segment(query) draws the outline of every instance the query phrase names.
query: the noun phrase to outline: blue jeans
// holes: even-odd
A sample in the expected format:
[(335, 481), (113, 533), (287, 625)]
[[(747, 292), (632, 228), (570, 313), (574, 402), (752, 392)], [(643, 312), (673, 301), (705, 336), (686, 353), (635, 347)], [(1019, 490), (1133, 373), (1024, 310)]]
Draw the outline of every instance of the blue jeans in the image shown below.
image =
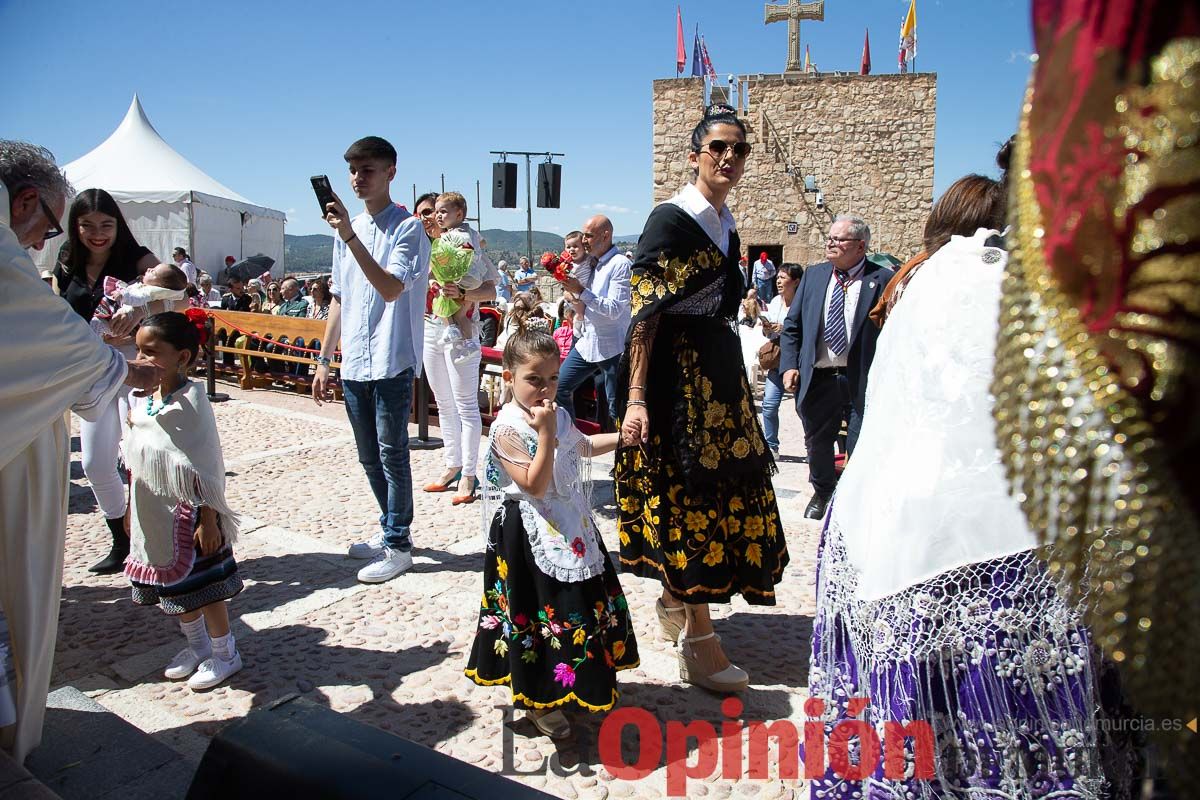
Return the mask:
[(764, 394), (762, 402), (762, 414), (764, 434), (768, 447), (775, 452), (780, 449), (779, 436), (779, 410), (784, 391), (782, 377), (778, 369), (772, 369), (767, 373), (764, 385)]
[(774, 297), (775, 281), (775, 277), (767, 279), (755, 279), (757, 293), (760, 300), (765, 303), (770, 301)]
[(572, 420), (576, 419), (574, 404), (574, 392), (587, 380), (597, 373), (601, 373), (611, 421), (615, 425), (618, 419), (616, 405), (618, 368), (621, 356), (618, 355), (604, 361), (594, 363), (586, 361), (579, 353), (574, 346), (560, 368), (559, 383), (556, 400), (559, 406), (565, 408), (571, 416)]
[(414, 516), (411, 468), (408, 445), (408, 421), (411, 408), (414, 370), (410, 368), (392, 378), (363, 382), (346, 380), (342, 382), (346, 410), (354, 435), (359, 458), (381, 511), (380, 522), (388, 548), (406, 552), (412, 549), (410, 529)]

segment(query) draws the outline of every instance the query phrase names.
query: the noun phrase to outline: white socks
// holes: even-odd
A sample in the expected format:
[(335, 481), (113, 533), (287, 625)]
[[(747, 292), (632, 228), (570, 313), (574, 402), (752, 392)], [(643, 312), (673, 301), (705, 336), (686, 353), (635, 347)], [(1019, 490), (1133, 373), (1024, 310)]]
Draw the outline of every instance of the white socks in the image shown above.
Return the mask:
[(201, 662), (213, 653), (213, 642), (208, 633), (203, 615), (190, 622), (180, 621), (180, 626), (193, 652)]
[(218, 637), (211, 637), (211, 652), (214, 657), (226, 662), (232, 661), (236, 652), (235, 640), (231, 630), (227, 635)]

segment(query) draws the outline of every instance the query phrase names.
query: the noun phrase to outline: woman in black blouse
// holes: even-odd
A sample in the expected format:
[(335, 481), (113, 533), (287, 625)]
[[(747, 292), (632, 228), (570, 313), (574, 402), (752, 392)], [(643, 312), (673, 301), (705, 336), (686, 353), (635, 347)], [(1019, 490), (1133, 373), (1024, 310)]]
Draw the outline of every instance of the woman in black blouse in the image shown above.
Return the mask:
[(725, 200), (742, 175), (749, 150), (744, 125), (729, 106), (713, 106), (693, 131), (689, 161), (696, 180), (652, 211), (639, 242), (631, 279), (632, 322), (617, 395), (624, 415), (615, 472), (621, 561), (627, 572), (660, 580), (664, 590), (656, 605), (663, 636), (674, 643), (682, 635), (678, 657), (682, 679), (720, 692), (745, 689), (749, 675), (727, 659), (709, 616), (709, 603), (727, 604), (738, 593), (750, 604), (772, 605), (788, 556), (771, 481), (775, 467), (756, 416), (735, 325), (742, 290), (739, 238)]
[[(102, 189), (89, 189), (79, 194), (71, 206), (68, 225), (69, 247), (65, 260), (56, 267), (55, 276), (59, 292), (85, 321), (90, 321), (104, 294), (105, 277), (112, 277), (127, 283), (134, 281), (159, 261), (149, 250), (137, 243), (114, 199)], [(93, 422), (80, 419), (81, 455), (85, 474), (93, 488), (97, 503), (105, 517), (112, 537), (112, 547), (107, 557), (89, 567), (89, 571), (100, 574), (113, 574), (122, 570), (129, 543), (125, 522), (127, 496), (117, 466), (123, 419), (128, 411), (129, 392), (121, 392), (100, 418)], [(132, 335), (138, 313), (124, 308), (109, 323), (115, 335), (105, 339), (129, 358), (137, 357)]]

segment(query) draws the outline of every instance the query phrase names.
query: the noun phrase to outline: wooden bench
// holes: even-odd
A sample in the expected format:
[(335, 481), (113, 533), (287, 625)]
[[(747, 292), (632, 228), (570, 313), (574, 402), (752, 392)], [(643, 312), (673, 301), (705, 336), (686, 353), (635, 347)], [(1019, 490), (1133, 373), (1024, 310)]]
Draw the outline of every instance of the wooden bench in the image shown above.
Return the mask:
[[(310, 393), (316, 353), (309, 344), (323, 340), (326, 321), (258, 313), (208, 309), (208, 317), (212, 327), (209, 365), (215, 374), (235, 378), (243, 389), (269, 388), (282, 383), (301, 393)], [(340, 400), (342, 396), (340, 384), (336, 379), (332, 386), (335, 398)], [(229, 354), (235, 357), (230, 364), (216, 354)], [(340, 370), (340, 359), (335, 355), (331, 369)], [(301, 339), (303, 345), (294, 350), (292, 344)]]

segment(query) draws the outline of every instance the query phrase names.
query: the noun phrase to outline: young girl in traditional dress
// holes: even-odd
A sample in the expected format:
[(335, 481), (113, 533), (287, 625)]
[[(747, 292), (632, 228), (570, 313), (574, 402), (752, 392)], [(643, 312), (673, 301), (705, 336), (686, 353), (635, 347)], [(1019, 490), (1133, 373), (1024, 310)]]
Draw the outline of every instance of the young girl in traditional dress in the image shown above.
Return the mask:
[(618, 434), (584, 436), (553, 401), (557, 389), (560, 358), (558, 345), (547, 329), (522, 325), (503, 348), (503, 377), (513, 396), (494, 421), (480, 479), (484, 490), (484, 523), (488, 539), (479, 627), (466, 672), (478, 685), (510, 684), (515, 705), (526, 707), (533, 725), (553, 739), (570, 733), (570, 724), (561, 708), (573, 703), (593, 713), (610, 709), (617, 699), (616, 672), (638, 666), (638, 654), (625, 597), (589, 509), (589, 457), (614, 450)]
[(165, 613), (178, 617), (188, 645), (166, 667), (165, 676), (173, 680), (187, 679), (192, 690), (212, 689), (243, 667), (231, 630), (226, 602), (243, 589), (232, 550), (239, 519), (226, 504), (223, 458), (213, 411), (201, 386), (187, 378), (187, 369), (197, 356), (201, 342), (198, 327), (182, 313), (169, 312), (150, 316), (142, 323), (136, 338), (139, 354), (162, 368), (165, 376), (157, 392), (131, 403), (127, 460), (131, 473), (131, 545), (124, 572), (131, 580), (134, 603), (160, 606)]

